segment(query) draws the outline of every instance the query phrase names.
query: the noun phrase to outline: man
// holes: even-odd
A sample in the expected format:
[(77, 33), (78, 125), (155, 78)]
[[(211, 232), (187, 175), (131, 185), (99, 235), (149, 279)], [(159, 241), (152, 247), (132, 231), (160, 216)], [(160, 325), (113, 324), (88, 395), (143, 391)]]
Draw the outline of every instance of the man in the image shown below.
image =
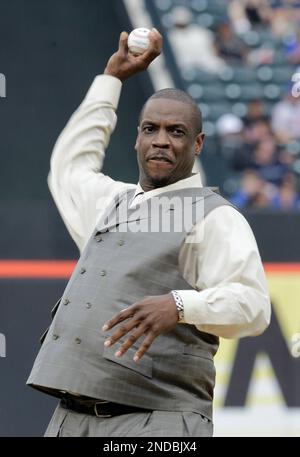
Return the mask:
[[(169, 89), (157, 92), (145, 103), (140, 116), (136, 146), (140, 174), (138, 186), (117, 182), (100, 172), (110, 135), (115, 125), (115, 111), (123, 81), (148, 66), (161, 52), (162, 38), (154, 28), (150, 36), (151, 46), (142, 56), (134, 57), (128, 53), (126, 32), (121, 33), (118, 51), (109, 59), (104, 75), (97, 77), (80, 107), (71, 118), (58, 140), (51, 159), (50, 188), (60, 212), (82, 254), (62, 297), (53, 311), (53, 322), (45, 337), (27, 384), (62, 399), (47, 429), (46, 436), (212, 436), (212, 404), (215, 372), (212, 358), (217, 350), (219, 336), (230, 338), (260, 334), (269, 323), (270, 306), (265, 277), (254, 237), (244, 217), (218, 194), (207, 188), (203, 188), (198, 174), (192, 175), (194, 160), (200, 154), (204, 138), (199, 109), (190, 97), (180, 91)], [(164, 204), (162, 212), (154, 205), (157, 201)], [(173, 224), (168, 224), (174, 212)], [(184, 213), (184, 225), (180, 225)]]

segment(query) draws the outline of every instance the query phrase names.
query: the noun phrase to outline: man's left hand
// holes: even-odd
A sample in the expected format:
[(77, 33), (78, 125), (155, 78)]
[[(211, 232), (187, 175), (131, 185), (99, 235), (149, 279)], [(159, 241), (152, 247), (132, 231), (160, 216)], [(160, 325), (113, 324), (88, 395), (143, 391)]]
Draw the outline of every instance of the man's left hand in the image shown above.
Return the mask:
[(121, 338), (131, 332), (125, 341), (115, 354), (116, 356), (121, 357), (142, 335), (146, 336), (137, 352), (135, 353), (134, 360), (136, 362), (143, 356), (158, 335), (171, 331), (178, 324), (178, 314), (175, 301), (171, 293), (163, 295), (146, 297), (118, 313), (110, 320), (106, 322), (102, 328), (103, 332), (109, 330), (121, 322), (123, 322), (109, 338), (104, 343), (106, 347), (111, 346)]

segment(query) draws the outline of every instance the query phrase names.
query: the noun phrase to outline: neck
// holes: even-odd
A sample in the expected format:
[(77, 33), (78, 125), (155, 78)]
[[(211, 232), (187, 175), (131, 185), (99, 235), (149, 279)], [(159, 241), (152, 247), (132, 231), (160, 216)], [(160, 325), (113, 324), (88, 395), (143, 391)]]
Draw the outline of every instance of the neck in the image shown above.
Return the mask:
[(173, 184), (183, 179), (185, 179), (192, 176), (194, 173), (190, 172), (187, 176), (183, 176), (177, 179), (173, 179), (169, 177), (168, 179), (162, 180), (149, 179), (149, 178), (140, 174), (139, 179), (139, 183), (142, 188), (144, 192), (146, 192), (159, 188), (165, 187), (169, 185)]

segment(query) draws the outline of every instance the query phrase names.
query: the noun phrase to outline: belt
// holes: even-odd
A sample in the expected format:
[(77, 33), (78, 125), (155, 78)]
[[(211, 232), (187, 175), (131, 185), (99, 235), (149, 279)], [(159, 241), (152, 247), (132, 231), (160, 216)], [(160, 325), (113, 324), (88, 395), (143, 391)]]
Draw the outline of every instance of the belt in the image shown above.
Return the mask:
[(107, 418), (119, 415), (126, 414), (142, 412), (149, 412), (149, 410), (127, 405), (110, 402), (99, 400), (90, 400), (82, 399), (70, 395), (62, 397), (60, 404), (63, 408), (69, 409), (79, 413), (91, 415), (101, 418)]

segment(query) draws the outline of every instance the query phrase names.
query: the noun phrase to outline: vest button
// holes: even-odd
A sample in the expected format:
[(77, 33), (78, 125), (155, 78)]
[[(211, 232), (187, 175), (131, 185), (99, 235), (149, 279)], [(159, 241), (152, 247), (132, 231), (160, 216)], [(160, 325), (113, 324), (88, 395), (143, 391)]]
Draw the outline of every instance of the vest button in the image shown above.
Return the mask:
[(123, 246), (125, 242), (124, 241), (124, 240), (119, 240), (118, 243), (118, 245), (122, 246), (122, 244)]
[(64, 299), (63, 303), (64, 305), (68, 305), (70, 302), (70, 300), (66, 298), (67, 299)]
[(100, 272), (100, 276), (106, 276), (106, 272), (107, 271), (103, 270)]
[(89, 309), (92, 307), (91, 303), (87, 302), (89, 303), (86, 303), (86, 308)]
[(81, 344), (81, 340), (82, 341), (80, 338), (76, 338), (75, 341), (77, 344)]
[(54, 334), (52, 337), (53, 340), (56, 340), (60, 337), (58, 335)]
[(86, 270), (83, 266), (80, 270), (80, 274), (84, 274), (86, 271)]
[(102, 236), (100, 234), (96, 234), (98, 235), (95, 235), (95, 240), (98, 242), (102, 241)]

